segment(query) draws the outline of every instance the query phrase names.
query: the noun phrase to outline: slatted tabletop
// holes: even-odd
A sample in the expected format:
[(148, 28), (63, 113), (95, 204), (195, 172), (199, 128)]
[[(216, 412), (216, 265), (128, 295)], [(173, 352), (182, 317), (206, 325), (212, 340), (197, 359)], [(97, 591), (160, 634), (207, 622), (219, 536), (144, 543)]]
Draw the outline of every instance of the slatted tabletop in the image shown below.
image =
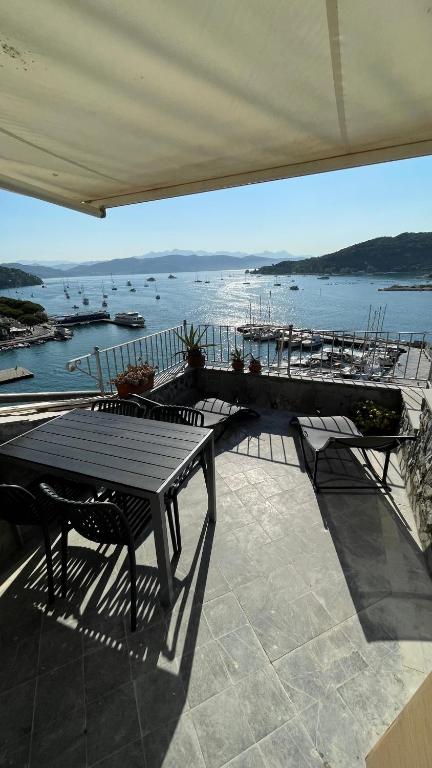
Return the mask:
[(160, 494), (169, 486), (174, 478), (203, 447), (211, 437), (211, 432), (207, 429), (92, 411), (75, 409), (0, 446), (0, 456), (33, 465), (46, 467), (58, 474), (76, 475), (82, 478), (95, 480), (119, 489), (126, 489), (132, 494), (143, 495), (147, 492)]

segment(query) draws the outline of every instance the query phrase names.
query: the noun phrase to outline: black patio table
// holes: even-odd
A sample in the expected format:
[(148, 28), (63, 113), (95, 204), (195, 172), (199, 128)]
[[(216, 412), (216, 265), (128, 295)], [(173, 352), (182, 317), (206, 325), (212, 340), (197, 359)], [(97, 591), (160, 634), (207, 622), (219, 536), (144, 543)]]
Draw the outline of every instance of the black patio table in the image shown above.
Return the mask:
[(193, 458), (203, 451), (207, 466), (208, 513), (211, 521), (216, 521), (216, 501), (213, 433), (208, 429), (94, 411), (75, 409), (0, 445), (0, 458), (40, 469), (49, 470), (50, 474), (80, 481), (93, 481), (111, 489), (150, 500), (160, 584), (160, 600), (165, 605), (171, 605), (173, 597), (172, 577), (167, 536), (164, 494)]

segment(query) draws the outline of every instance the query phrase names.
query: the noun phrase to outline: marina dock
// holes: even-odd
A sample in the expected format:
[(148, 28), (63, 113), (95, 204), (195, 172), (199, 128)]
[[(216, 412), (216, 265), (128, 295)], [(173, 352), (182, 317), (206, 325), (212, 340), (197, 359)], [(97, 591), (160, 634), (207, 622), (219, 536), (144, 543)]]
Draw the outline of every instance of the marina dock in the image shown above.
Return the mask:
[(4, 369), (0, 369), (0, 384), (4, 384), (24, 379), (33, 378), (34, 374), (30, 371), (20, 366), (14, 368)]

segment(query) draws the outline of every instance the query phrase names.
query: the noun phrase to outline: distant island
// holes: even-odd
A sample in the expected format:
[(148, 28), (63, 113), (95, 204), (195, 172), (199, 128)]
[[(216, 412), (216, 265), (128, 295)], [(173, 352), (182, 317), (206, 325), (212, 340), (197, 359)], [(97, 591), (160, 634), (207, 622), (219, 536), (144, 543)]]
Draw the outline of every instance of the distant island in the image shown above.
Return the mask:
[(0, 266), (0, 289), (11, 288), (16, 288), (26, 286), (39, 285), (43, 282), (39, 277), (17, 268), (12, 268)]
[(263, 266), (255, 270), (255, 274), (298, 274), (337, 275), (399, 273), (418, 273), (423, 274), (432, 272), (432, 231), (422, 233), (403, 233), (395, 237), (380, 237), (350, 246), (335, 252), (318, 257), (307, 258), (297, 261), (282, 261), (276, 264)]
[(400, 285), (396, 284), (391, 286), (377, 289), (380, 291), (391, 291), (389, 292), (396, 291), (432, 291), (432, 282), (427, 284), (407, 285)]

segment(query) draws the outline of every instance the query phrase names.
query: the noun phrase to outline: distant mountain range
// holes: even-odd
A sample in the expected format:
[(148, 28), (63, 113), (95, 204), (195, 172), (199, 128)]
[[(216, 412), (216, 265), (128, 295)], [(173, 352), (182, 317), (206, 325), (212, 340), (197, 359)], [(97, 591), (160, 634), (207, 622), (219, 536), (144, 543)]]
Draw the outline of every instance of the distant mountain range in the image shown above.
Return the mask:
[(202, 251), (192, 253), (185, 251), (170, 251), (165, 253), (153, 254), (149, 253), (141, 256), (94, 262), (80, 263), (66, 269), (50, 266), (46, 263), (37, 264), (11, 263), (2, 264), (6, 267), (27, 270), (41, 278), (60, 277), (64, 278), (69, 277), (145, 274), (173, 272), (199, 272), (216, 271), (230, 269), (251, 269), (263, 266), (280, 258), (287, 260), (299, 258), (285, 251), (275, 252), (265, 252), (261, 254), (244, 254), (240, 252), (228, 253), (210, 253)]
[(422, 232), (420, 233), (403, 233), (394, 237), (379, 237), (347, 247), (335, 252), (318, 257), (302, 259), (294, 262), (287, 260), (271, 265), (264, 265), (256, 271), (261, 274), (372, 274), (395, 273), (430, 273), (432, 269), (432, 232)]

